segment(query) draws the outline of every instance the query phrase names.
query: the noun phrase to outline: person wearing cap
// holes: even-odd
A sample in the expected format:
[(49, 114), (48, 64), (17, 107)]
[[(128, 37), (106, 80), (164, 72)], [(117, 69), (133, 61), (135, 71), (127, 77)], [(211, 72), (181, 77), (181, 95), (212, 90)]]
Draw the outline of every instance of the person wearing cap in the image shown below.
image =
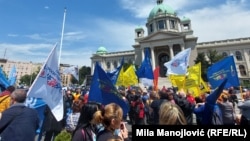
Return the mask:
[(2, 111), (2, 116), (0, 122), (0, 140), (13, 141), (35, 141), (36, 131), (39, 127), (39, 118), (38, 114), (36, 110), (25, 106), (24, 102), (25, 102), (27, 95), (27, 91), (23, 89), (17, 89), (10, 95), (11, 99), (11, 106), (3, 112)]

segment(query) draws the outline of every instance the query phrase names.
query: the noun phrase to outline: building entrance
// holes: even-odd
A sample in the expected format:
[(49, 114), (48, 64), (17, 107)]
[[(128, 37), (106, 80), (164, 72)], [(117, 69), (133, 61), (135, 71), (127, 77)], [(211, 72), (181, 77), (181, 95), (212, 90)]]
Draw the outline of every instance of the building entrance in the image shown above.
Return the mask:
[(165, 63), (169, 61), (169, 55), (165, 53), (161, 53), (158, 57), (159, 66), (160, 68), (160, 72), (159, 70), (160, 77), (166, 77), (167, 68), (164, 66), (164, 62)]

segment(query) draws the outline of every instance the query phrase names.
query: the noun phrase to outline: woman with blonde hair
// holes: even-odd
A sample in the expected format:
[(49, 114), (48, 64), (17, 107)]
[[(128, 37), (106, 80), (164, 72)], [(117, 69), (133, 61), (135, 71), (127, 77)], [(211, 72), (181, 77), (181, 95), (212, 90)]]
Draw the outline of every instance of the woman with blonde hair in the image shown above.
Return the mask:
[[(117, 139), (121, 139), (123, 140), (128, 137), (128, 132), (126, 128), (120, 129), (121, 124), (124, 124), (122, 123), (123, 115), (123, 111), (121, 107), (118, 104), (114, 103), (109, 103), (111, 104), (107, 104), (101, 112), (100, 110), (94, 113), (93, 122), (96, 124), (101, 124), (104, 126), (104, 130), (100, 131), (97, 135), (96, 141), (106, 141), (111, 138)], [(116, 132), (118, 131), (119, 133)]]
[(183, 112), (179, 106), (175, 104), (168, 101), (164, 102), (163, 102), (160, 107), (159, 114), (159, 124), (162, 125), (187, 125), (187, 122)]

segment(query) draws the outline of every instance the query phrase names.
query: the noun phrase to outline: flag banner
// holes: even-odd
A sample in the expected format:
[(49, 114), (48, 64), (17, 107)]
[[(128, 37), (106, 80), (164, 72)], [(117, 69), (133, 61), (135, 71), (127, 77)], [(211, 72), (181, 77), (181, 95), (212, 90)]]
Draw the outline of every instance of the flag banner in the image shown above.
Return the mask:
[(123, 57), (120, 64), (116, 69), (111, 72), (107, 72), (107, 74), (110, 78), (113, 84), (115, 85), (119, 76), (119, 75), (124, 63), (124, 57)]
[(164, 64), (164, 65), (167, 69), (167, 74), (166, 74), (167, 76), (171, 74), (180, 75), (185, 75), (187, 72), (187, 68), (189, 64), (189, 60), (191, 51), (191, 48), (188, 48), (184, 50), (175, 55), (171, 60), (165, 63)]
[(63, 98), (61, 82), (60, 74), (59, 69), (57, 51), (57, 45), (55, 45), (45, 63), (30, 88), (28, 92), (28, 97), (41, 98), (42, 98), (44, 102), (48, 105), (58, 122), (59, 121), (63, 119), (64, 110), (63, 109)]
[(15, 65), (14, 65), (9, 73), (8, 77), (8, 81), (10, 85), (15, 85), (17, 76), (17, 73)]
[(123, 86), (124, 84), (123, 80), (124, 82), (124, 67), (122, 66), (118, 76), (117, 80), (115, 84), (117, 86)]
[(151, 50), (147, 49), (145, 51), (145, 57), (140, 67), (136, 72), (137, 77), (139, 78), (139, 82), (143, 84), (145, 86), (153, 86), (153, 84), (154, 76), (152, 67), (150, 57), (150, 53), (149, 51)]
[(138, 85), (138, 79), (134, 69), (133, 65), (130, 65), (128, 69), (127, 67), (127, 70), (124, 72), (123, 77), (123, 86), (127, 87), (133, 85)]
[(39, 130), (38, 128), (37, 133), (40, 133), (44, 117), (44, 112), (46, 105), (46, 104), (41, 98), (27, 97), (26, 102), (25, 100), (25, 105), (28, 107), (35, 109), (38, 113), (40, 122), (39, 123)]
[(185, 80), (185, 87), (188, 91), (192, 91), (194, 93), (192, 93), (194, 97), (199, 96), (200, 94), (200, 86), (201, 80), (200, 82), (201, 78), (201, 63), (198, 63), (188, 68), (188, 72), (186, 77)]
[(0, 68), (0, 84), (3, 88), (4, 87), (5, 90), (9, 85), (10, 87), (10, 85), (1, 67)]
[(161, 67), (157, 66), (154, 71), (153, 73), (154, 75), (154, 81), (153, 79), (154, 89), (156, 91), (158, 91), (158, 81), (160, 68)]
[(240, 86), (240, 85), (236, 68), (233, 56), (229, 56), (215, 63), (211, 66), (208, 69), (207, 73), (207, 77), (211, 86), (212, 86), (212, 89), (216, 88), (218, 85), (220, 83), (225, 79), (227, 78), (228, 80), (225, 86), (225, 88), (228, 88), (232, 86)]
[(106, 73), (96, 61), (95, 68), (89, 93), (88, 101), (94, 101), (104, 104), (102, 105), (106, 105), (110, 103), (115, 103), (119, 105), (120, 105), (123, 110), (123, 114), (125, 115), (127, 114), (129, 109), (127, 104), (120, 93), (119, 93), (117, 89), (113, 84), (111, 80), (107, 75)]
[(185, 89), (185, 77), (187, 76), (183, 75), (178, 75), (170, 74), (169, 77), (168, 77), (171, 83), (174, 87), (178, 87), (179, 90), (184, 89)]
[(66, 68), (63, 70), (63, 74), (69, 74), (73, 75), (76, 80), (79, 81), (79, 71), (78, 66), (73, 66)]

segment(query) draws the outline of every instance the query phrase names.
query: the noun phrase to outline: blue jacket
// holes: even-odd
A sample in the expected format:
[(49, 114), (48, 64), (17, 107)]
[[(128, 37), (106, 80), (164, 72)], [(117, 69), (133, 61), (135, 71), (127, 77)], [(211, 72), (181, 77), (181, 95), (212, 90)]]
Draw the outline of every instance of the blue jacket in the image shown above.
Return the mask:
[(0, 121), (0, 129), (1, 129), (6, 126), (5, 125), (9, 123), (10, 120), (12, 120), (10, 123), (1, 134), (1, 139), (4, 141), (33, 141), (35, 140), (36, 132), (39, 126), (39, 119), (37, 111), (35, 109), (29, 108), (20, 103), (18, 104), (12, 105), (11, 107), (7, 109), (2, 113), (2, 117)]

